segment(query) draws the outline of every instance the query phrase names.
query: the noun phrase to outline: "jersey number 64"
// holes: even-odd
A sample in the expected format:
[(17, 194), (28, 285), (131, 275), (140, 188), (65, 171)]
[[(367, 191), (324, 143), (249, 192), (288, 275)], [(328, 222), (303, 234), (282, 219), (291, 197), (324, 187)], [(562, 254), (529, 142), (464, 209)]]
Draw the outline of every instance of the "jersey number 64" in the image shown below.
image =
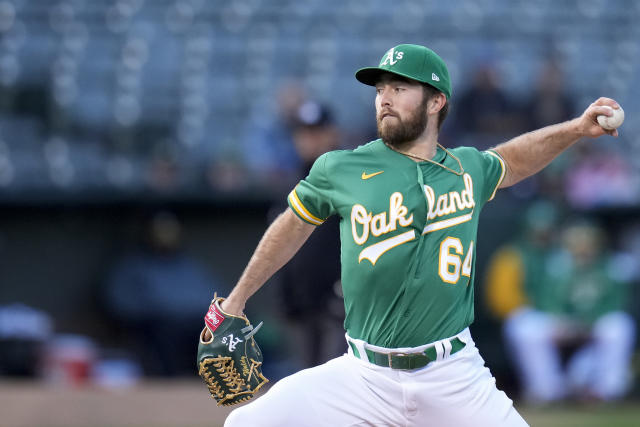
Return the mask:
[(457, 284), (461, 275), (469, 278), (471, 274), (474, 245), (473, 241), (470, 242), (466, 255), (464, 255), (464, 248), (459, 238), (448, 236), (440, 244), (438, 273), (440, 277), (444, 282), (452, 284)]

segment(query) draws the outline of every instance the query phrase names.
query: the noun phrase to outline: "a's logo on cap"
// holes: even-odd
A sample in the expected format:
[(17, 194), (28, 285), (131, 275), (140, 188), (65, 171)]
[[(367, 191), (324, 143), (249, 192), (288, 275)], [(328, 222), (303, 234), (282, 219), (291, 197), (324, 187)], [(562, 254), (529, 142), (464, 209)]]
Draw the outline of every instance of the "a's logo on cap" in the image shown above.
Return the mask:
[(439, 82), (440, 80), (440, 78), (434, 73), (433, 72), (431, 77), (433, 82), (434, 81)]
[(395, 49), (396, 48), (392, 48), (387, 51), (385, 55), (381, 61), (379, 66), (391, 65), (392, 66), (396, 64), (397, 62), (403, 58), (404, 52), (399, 52), (401, 51), (396, 52)]

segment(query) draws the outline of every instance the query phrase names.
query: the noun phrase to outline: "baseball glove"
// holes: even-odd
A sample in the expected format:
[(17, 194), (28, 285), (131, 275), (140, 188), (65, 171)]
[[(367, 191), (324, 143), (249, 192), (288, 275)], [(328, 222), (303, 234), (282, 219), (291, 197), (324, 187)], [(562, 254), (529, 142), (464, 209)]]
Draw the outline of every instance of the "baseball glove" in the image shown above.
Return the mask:
[(198, 348), (197, 359), (199, 374), (205, 382), (213, 398), (217, 401), (217, 405), (230, 406), (250, 399), (268, 380), (263, 376), (261, 367), (263, 358), (259, 347), (253, 336), (262, 325), (262, 321), (255, 329), (245, 316), (235, 316), (221, 311), (220, 304), (225, 298), (214, 298), (205, 319), (205, 326), (200, 335)]

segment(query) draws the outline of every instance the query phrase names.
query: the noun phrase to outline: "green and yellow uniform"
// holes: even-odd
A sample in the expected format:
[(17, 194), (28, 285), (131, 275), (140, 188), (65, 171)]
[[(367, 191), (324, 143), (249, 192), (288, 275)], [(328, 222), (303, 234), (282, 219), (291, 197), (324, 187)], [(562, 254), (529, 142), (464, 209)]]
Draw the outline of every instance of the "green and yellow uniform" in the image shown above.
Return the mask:
[(505, 318), (515, 310), (524, 306), (529, 306), (544, 311), (554, 310), (558, 303), (554, 284), (550, 282), (546, 271), (549, 247), (535, 245), (525, 240), (521, 240), (499, 249), (492, 258), (487, 269), (487, 302), (493, 314), (500, 318)]
[(340, 219), (342, 278), (346, 313), (345, 328), (350, 336), (378, 346), (392, 348), (418, 346), (455, 335), (473, 322), (474, 275), (476, 238), (480, 212), (485, 203), (492, 199), (505, 174), (504, 162), (495, 151), (481, 152), (471, 147), (460, 147), (447, 152), (439, 147), (432, 162), (416, 162), (386, 146), (380, 139), (352, 150), (334, 151), (321, 156), (315, 163), (308, 176), (298, 184), (288, 197), (289, 206), (303, 221), (320, 226), (330, 215), (338, 215)]
[(581, 265), (576, 263), (567, 253), (555, 254), (553, 262), (556, 267), (550, 276), (549, 280), (554, 286), (553, 295), (557, 301), (557, 307), (550, 311), (560, 315), (567, 316), (584, 325), (590, 327), (600, 318), (609, 313), (627, 310), (626, 303), (629, 293), (628, 283), (616, 278), (613, 273), (614, 269), (613, 262), (607, 255), (601, 255), (590, 263)]
[[(317, 226), (334, 214), (340, 219), (342, 283), (346, 313), (345, 326), (348, 333), (348, 353), (283, 379), (259, 399), (233, 412), (226, 422), (229, 426), (262, 425), (268, 426), (297, 425), (313, 426), (396, 425), (418, 426), (423, 424), (464, 426), (493, 425), (516, 427), (527, 426), (505, 394), (497, 389), (493, 378), (476, 348), (467, 326), (473, 321), (474, 271), (477, 228), (481, 209), (494, 195), (505, 175), (505, 163), (496, 152), (463, 147), (447, 151), (440, 146), (431, 160), (418, 162), (390, 148), (380, 139), (352, 150), (332, 151), (318, 158), (307, 177), (292, 190), (288, 198), (290, 209), (304, 221)], [(447, 67), (437, 54), (424, 46), (405, 44), (388, 49), (377, 67), (367, 67), (356, 71), (356, 79), (365, 84), (375, 86), (384, 72), (432, 86), (450, 99), (452, 91)]]

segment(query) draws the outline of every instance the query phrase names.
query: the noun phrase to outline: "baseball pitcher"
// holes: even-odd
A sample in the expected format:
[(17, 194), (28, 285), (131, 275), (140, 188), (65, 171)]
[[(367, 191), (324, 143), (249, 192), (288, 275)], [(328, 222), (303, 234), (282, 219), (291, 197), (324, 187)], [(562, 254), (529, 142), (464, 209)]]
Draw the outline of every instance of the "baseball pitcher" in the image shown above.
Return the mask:
[[(318, 158), (308, 176), (288, 194), (289, 207), (268, 228), (234, 289), (227, 298), (212, 305), (216, 320), (241, 318), (247, 299), (296, 253), (316, 227), (334, 214), (340, 218), (342, 280), (346, 315), (346, 354), (317, 367), (301, 371), (276, 383), (265, 395), (231, 412), (224, 426), (429, 426), (527, 426), (510, 399), (496, 388), (495, 381), (478, 352), (468, 328), (474, 318), (474, 276), (479, 215), (483, 206), (493, 198), (498, 188), (508, 187), (541, 170), (555, 157), (582, 137), (617, 136), (617, 130), (606, 130), (597, 123), (597, 115), (611, 116), (619, 106), (613, 99), (600, 98), (575, 119), (528, 133), (483, 152), (471, 147), (448, 149), (438, 144), (439, 129), (446, 116), (452, 89), (446, 64), (435, 52), (423, 46), (404, 44), (388, 49), (377, 66), (357, 70), (356, 79), (375, 88), (376, 116), (379, 138), (353, 150), (333, 151)], [(261, 360), (254, 359), (247, 384), (258, 387), (263, 384), (258, 368)], [(210, 334), (206, 327), (201, 340), (211, 346), (230, 332)], [(234, 334), (242, 339), (255, 331), (246, 320), (245, 333)], [(237, 346), (253, 348), (252, 335)]]

